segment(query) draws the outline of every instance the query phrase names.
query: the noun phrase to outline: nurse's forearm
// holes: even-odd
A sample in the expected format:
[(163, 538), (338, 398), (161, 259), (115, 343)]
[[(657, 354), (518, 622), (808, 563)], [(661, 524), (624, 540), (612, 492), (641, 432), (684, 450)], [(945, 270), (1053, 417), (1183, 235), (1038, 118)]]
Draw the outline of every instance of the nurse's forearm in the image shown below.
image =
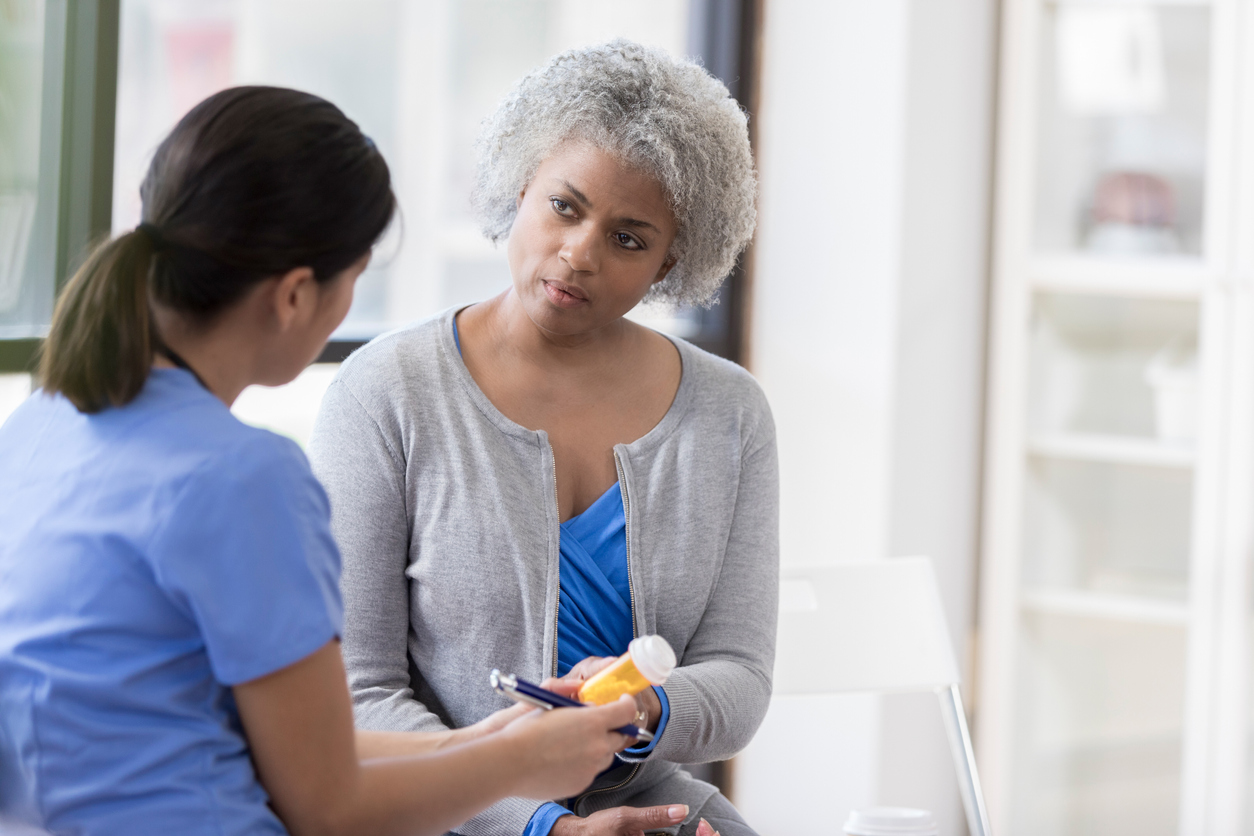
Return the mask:
[(480, 739), (493, 732), (501, 729), (530, 710), (528, 706), (517, 705), (497, 712), (479, 722), (465, 728), (433, 732), (385, 732), (361, 730), (356, 730), (356, 752), (359, 760), (425, 754), (445, 749)]
[[(614, 730), (631, 721), (635, 704), (629, 699), (605, 706), (543, 712), (518, 707), (495, 714), (459, 735), (362, 735), (367, 749), (382, 743), (384, 749), (398, 741), (410, 748), (404, 756), (362, 759), (338, 642), (332, 641), (304, 659), (264, 677), (234, 686), (235, 698), (259, 779), (269, 794), (272, 805), (293, 836), (440, 834), (505, 796), (553, 798), (574, 794), (614, 761), (612, 756), (628, 741)], [(438, 750), (419, 754), (411, 749), (435, 740)], [(446, 744), (478, 734), (480, 738), (456, 746)]]
[(494, 802), (520, 790), (518, 763), (521, 753), (502, 740), (492, 738), (457, 747), (428, 760), (416, 762), (411, 757), (379, 758), (362, 762), (352, 803), (340, 808), (328, 833), (358, 834), (443, 833), (457, 826)]
[(357, 760), (366, 761), (383, 757), (404, 757), (410, 755), (424, 755), (474, 741), (507, 726), (511, 720), (529, 711), (528, 706), (516, 706), (498, 712), (472, 725), (441, 732), (372, 732), (357, 728)]
[(456, 739), (458, 732), (454, 731), (436, 732), (381, 732), (356, 730), (356, 751), (358, 759), (362, 761), (373, 759), (425, 754), (435, 751), (449, 744), (451, 739)]

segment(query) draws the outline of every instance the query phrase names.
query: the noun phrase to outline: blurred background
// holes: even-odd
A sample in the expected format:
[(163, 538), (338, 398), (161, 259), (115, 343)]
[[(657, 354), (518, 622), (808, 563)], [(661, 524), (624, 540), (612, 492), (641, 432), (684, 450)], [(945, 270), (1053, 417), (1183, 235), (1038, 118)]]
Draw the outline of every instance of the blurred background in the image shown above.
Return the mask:
[[(392, 166), (403, 216), (359, 284), (353, 310), (320, 361), (287, 387), (247, 390), (234, 407), (240, 418), (304, 441), (338, 361), (380, 332), (495, 294), (510, 283), (503, 252), (480, 237), (470, 217), (471, 145), (479, 123), (517, 78), (556, 52), (621, 35), (697, 59), (726, 82), (748, 113), (762, 180), (756, 240), (711, 310), (637, 310), (632, 316), (747, 366), (767, 390), (780, 434), (783, 562), (805, 564), (923, 554), (935, 559), (995, 832), (1018, 834), (1254, 834), (1251, 553), (1254, 489), (1254, 5), (1247, 0), (297, 0), (0, 0), (0, 421), (31, 391), (30, 371), (58, 289), (94, 238), (139, 222), (138, 186), (156, 144), (188, 108), (217, 89), (252, 82), (297, 87), (332, 99), (377, 142)], [(932, 695), (777, 697), (756, 741), (732, 762), (698, 770), (722, 785), (762, 834), (837, 833), (850, 808), (884, 803), (933, 809), (946, 836), (967, 832), (943, 727)]]

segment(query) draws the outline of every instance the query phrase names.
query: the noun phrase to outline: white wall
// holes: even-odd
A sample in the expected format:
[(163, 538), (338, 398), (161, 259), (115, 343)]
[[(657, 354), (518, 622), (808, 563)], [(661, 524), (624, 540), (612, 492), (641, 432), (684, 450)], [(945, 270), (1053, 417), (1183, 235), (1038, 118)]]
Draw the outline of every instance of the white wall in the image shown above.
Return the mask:
[[(759, 139), (761, 222), (756, 251), (750, 365), (770, 396), (780, 438), (783, 561), (797, 563), (927, 553), (936, 559), (952, 633), (966, 663), (972, 626), (980, 461), (987, 226), (993, 92), (995, 0), (772, 0), (766, 3)], [(939, 713), (930, 695), (897, 697), (781, 698), (736, 768), (735, 801), (764, 836), (803, 832), (836, 833), (850, 807), (882, 803), (930, 807), (940, 816), (943, 834), (962, 833), (962, 815)]]

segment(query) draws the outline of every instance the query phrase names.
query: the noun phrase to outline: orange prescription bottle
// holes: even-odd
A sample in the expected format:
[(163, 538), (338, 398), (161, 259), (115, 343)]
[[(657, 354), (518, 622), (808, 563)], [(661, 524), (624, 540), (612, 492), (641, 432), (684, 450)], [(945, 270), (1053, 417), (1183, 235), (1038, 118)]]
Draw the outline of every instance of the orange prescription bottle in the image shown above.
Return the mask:
[(624, 694), (633, 695), (652, 685), (657, 686), (663, 685), (676, 665), (676, 657), (672, 649), (665, 639), (657, 635), (649, 635), (636, 638), (629, 644), (628, 651), (611, 664), (586, 681), (577, 694), (578, 699), (585, 703), (600, 705), (612, 702)]

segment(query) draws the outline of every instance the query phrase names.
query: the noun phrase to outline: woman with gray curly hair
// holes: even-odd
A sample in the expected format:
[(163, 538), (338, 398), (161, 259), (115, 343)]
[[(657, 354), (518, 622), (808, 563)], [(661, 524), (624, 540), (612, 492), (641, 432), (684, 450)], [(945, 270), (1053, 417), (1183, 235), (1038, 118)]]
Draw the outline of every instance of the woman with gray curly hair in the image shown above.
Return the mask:
[(521, 80), (484, 124), (474, 204), (488, 238), (506, 241), (513, 286), (499, 296), (378, 338), (349, 359), (326, 394), (309, 454), (331, 497), (334, 529), (344, 557), (344, 652), (360, 728), (432, 730), (472, 724), (502, 704), (486, 682), (492, 667), (538, 681), (552, 674), (582, 680), (623, 652), (635, 635), (660, 634), (674, 647), (679, 663), (668, 681), (637, 696), (637, 722), (654, 733), (652, 742), (629, 749), (583, 793), (566, 800), (506, 799), (456, 829), (462, 834), (622, 834), (652, 831), (710, 836), (754, 833), (714, 787), (689, 776), (676, 765), (726, 759), (748, 744), (768, 706), (773, 668), (778, 566), (778, 483), (774, 425), (761, 389), (742, 368), (623, 318), (643, 299), (708, 304), (752, 235), (756, 186), (744, 115), (720, 82), (692, 63), (622, 40), (559, 55)]

